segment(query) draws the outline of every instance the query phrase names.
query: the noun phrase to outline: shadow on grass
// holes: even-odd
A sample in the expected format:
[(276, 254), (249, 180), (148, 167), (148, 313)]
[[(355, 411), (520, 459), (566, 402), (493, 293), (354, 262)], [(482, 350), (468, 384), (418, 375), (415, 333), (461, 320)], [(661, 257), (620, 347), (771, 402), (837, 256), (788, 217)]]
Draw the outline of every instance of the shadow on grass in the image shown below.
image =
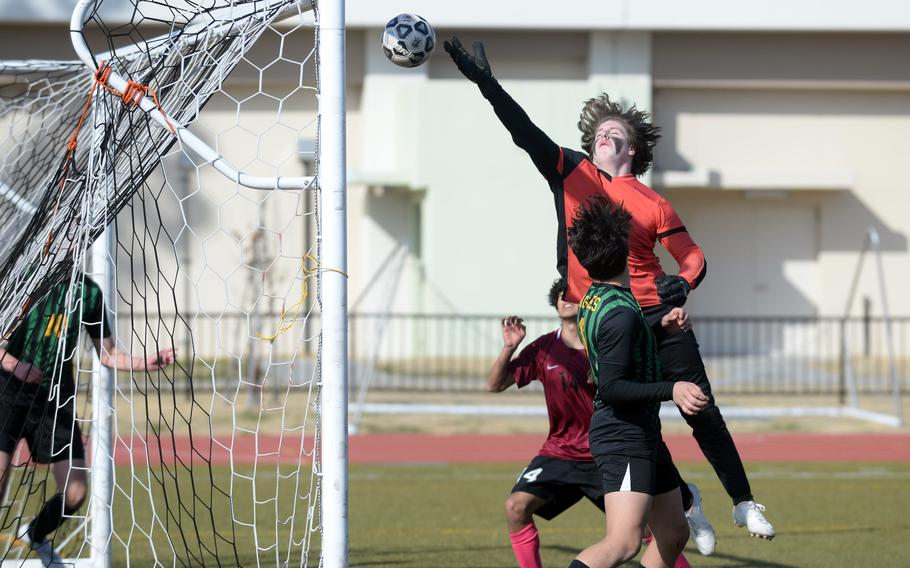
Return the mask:
[(713, 558), (726, 560), (732, 562), (729, 564), (723, 564), (723, 568), (798, 568), (798, 565), (775, 562), (764, 561), (745, 557), (714, 552)]
[[(435, 554), (448, 554), (457, 555), (465, 552), (465, 548), (451, 547), (428, 548), (416, 547), (388, 549), (380, 551), (351, 549), (349, 566), (354, 567), (381, 566), (406, 565), (414, 565), (413, 560), (391, 559), (385, 557), (405, 557), (409, 559), (419, 558), (424, 555)], [(512, 562), (505, 564), (473, 565), (472, 568), (515, 568)], [(467, 565), (462, 561), (450, 565), (434, 561), (434, 566), (438, 568), (463, 568)], [(502, 551), (502, 546), (472, 547), (470, 551)], [(359, 558), (368, 555), (370, 558)]]
[[(716, 553), (710, 558), (715, 559), (720, 559), (731, 562), (720, 565), (724, 568), (798, 568), (797, 565), (759, 560), (728, 554)], [(559, 545), (545, 545), (541, 548), (571, 554), (576, 554), (581, 551), (581, 548), (575, 548)], [(699, 556), (690, 552), (688, 557), (690, 561), (697, 560)], [(638, 567), (639, 563), (632, 561), (623, 566)]]

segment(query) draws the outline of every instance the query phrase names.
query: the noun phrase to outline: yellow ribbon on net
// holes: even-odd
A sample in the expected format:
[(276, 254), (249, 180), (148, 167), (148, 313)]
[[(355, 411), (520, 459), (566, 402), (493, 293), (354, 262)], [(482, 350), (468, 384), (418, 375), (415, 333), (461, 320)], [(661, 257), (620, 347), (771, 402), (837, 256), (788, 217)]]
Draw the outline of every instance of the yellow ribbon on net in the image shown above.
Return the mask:
[[(274, 334), (269, 336), (256, 332), (257, 338), (263, 341), (272, 342), (281, 335), (293, 328), (294, 324), (298, 319), (301, 308), (305, 305), (305, 301), (309, 294), (309, 278), (323, 271), (334, 272), (342, 275), (347, 278), (349, 274), (338, 269), (330, 268), (320, 268), (318, 259), (310, 254), (306, 254), (301, 260), (301, 271), (303, 283), (301, 289), (301, 294), (299, 300), (291, 306), (283, 310), (279, 317)], [(293, 311), (293, 316), (289, 318), (288, 315)], [(306, 265), (308, 261), (312, 263), (311, 266)]]

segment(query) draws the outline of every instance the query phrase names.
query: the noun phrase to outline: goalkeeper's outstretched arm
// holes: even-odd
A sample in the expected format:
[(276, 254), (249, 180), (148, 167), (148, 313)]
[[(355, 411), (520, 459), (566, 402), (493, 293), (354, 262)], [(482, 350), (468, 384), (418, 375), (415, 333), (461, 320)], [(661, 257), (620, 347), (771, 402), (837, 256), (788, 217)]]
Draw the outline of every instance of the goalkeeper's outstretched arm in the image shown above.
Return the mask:
[(482, 94), (491, 104), (498, 118), (510, 133), (515, 144), (527, 152), (537, 168), (545, 178), (552, 179), (560, 176), (558, 169), (560, 149), (542, 130), (533, 123), (527, 114), (502, 87), (494, 77), (481, 42), (473, 42), (474, 55), (469, 55), (456, 36), (449, 41), (444, 41), (444, 48), (465, 77), (477, 84)]

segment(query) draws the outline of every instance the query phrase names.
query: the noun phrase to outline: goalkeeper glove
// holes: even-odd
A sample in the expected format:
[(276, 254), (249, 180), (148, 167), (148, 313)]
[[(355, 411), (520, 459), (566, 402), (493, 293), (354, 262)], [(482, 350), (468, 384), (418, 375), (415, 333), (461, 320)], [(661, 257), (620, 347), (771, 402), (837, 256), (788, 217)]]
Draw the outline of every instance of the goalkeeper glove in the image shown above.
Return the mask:
[(665, 304), (678, 307), (682, 307), (685, 303), (691, 287), (685, 279), (677, 275), (664, 275), (655, 280), (658, 295), (661, 301)]
[(483, 45), (480, 41), (473, 41), (474, 56), (472, 56), (466, 51), (457, 37), (453, 36), (450, 41), (444, 41), (443, 47), (455, 63), (461, 73), (467, 78), (473, 82), (478, 84), (492, 79), (493, 77), (491, 69), (486, 57)]

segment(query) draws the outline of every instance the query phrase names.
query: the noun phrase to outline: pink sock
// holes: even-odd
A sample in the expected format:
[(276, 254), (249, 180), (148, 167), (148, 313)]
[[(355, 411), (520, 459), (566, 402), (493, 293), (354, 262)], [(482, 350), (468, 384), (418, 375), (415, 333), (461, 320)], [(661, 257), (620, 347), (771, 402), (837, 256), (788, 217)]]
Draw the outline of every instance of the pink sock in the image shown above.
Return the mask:
[(680, 553), (674, 566), (674, 568), (692, 568), (690, 564), (683, 553)]
[(542, 568), (539, 552), (540, 544), (538, 531), (535, 524), (532, 522), (524, 528), (514, 533), (509, 534), (512, 547), (517, 559), (520, 568)]

